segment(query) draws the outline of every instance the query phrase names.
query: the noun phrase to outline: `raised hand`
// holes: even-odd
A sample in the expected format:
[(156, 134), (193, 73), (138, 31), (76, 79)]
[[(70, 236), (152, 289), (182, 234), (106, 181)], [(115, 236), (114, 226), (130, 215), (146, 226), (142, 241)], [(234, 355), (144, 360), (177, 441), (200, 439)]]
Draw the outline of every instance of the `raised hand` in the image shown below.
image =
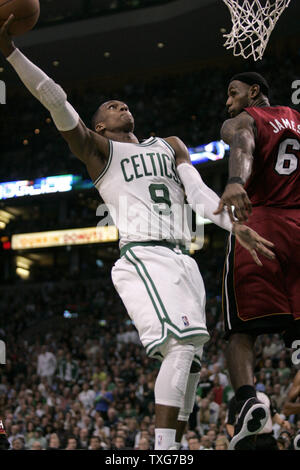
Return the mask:
[(7, 57), (14, 51), (15, 47), (14, 43), (13, 43), (11, 35), (9, 33), (9, 29), (15, 18), (13, 14), (12, 13), (9, 17), (1, 27), (0, 30), (0, 50), (5, 57)]

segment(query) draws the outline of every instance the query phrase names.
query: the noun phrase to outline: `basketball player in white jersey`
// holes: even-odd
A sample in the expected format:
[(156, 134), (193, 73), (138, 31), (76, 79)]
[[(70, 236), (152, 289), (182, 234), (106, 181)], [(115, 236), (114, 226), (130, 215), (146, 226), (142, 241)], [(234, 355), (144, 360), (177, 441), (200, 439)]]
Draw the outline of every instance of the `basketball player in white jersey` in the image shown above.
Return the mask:
[(119, 230), (121, 254), (112, 271), (112, 279), (139, 333), (140, 338), (149, 356), (160, 358), (162, 362), (155, 386), (155, 414), (156, 418), (155, 449), (161, 450), (178, 448), (182, 433), (194, 404), (196, 388), (199, 378), (200, 362), (203, 346), (209, 339), (205, 319), (205, 292), (202, 278), (195, 261), (183, 252), (189, 234), (184, 223), (182, 228), (171, 218), (177, 209), (184, 207), (184, 190), (193, 209), (204, 204), (204, 215), (223, 228), (234, 232), (242, 245), (250, 251), (255, 261), (260, 264), (257, 253), (272, 259), (275, 255), (268, 249), (274, 245), (262, 238), (255, 232), (240, 224), (232, 224), (228, 214), (213, 216), (220, 198), (203, 183), (199, 174), (191, 164), (188, 150), (179, 138), (171, 137), (164, 139), (152, 138), (140, 143), (134, 134), (134, 120), (126, 104), (116, 100), (108, 101), (100, 106), (93, 119), (93, 130), (87, 128), (69, 102), (63, 89), (31, 62), (15, 47), (8, 33), (9, 26), (14, 19), (12, 15), (0, 30), (0, 49), (31, 93), (49, 110), (56, 126), (68, 144), (73, 154), (85, 164), (90, 176), (103, 199), (112, 211), (112, 216)]

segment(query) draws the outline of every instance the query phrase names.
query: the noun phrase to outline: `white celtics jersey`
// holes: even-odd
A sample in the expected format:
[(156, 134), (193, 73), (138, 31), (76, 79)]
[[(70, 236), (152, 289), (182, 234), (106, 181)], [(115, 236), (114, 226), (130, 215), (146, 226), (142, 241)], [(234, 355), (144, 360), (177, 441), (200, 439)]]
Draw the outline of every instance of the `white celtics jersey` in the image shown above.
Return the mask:
[(110, 153), (107, 165), (94, 183), (109, 210), (112, 220), (119, 230), (120, 242), (120, 248), (127, 243), (157, 240), (165, 240), (188, 245), (191, 239), (191, 233), (187, 223), (190, 223), (191, 211), (185, 203), (184, 190), (176, 169), (175, 160), (175, 152), (167, 142), (160, 138), (153, 137), (141, 143), (128, 143), (109, 141), (110, 147)]

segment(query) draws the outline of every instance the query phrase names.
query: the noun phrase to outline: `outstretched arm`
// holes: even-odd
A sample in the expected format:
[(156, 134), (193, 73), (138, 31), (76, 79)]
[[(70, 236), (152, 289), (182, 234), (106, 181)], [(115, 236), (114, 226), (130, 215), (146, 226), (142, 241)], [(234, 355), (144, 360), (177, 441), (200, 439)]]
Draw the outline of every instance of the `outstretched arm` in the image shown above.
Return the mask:
[(224, 141), (230, 145), (229, 170), (229, 177), (228, 182), (220, 201), (219, 207), (215, 213), (220, 214), (226, 205), (231, 220), (234, 220), (231, 206), (235, 206), (235, 214), (239, 221), (246, 221), (251, 213), (252, 210), (251, 203), (243, 186), (251, 174), (253, 161), (253, 153), (255, 149), (255, 145), (254, 122), (252, 117), (245, 112), (234, 118), (225, 121), (221, 130), (221, 136)]
[(18, 48), (16, 48), (8, 31), (11, 24), (14, 20), (14, 16), (10, 15), (8, 19), (3, 25), (0, 30), (0, 50), (15, 70), (24, 84), (32, 94), (36, 98), (48, 109), (57, 128), (69, 145), (72, 152), (78, 158), (86, 164), (92, 179), (97, 177), (103, 168), (108, 157), (108, 152), (109, 145), (106, 139), (87, 128), (80, 118), (78, 114), (67, 100), (67, 96), (63, 89), (29, 60), (25, 56)]
[(216, 193), (209, 188), (203, 181), (199, 173), (193, 166), (191, 162), (189, 153), (187, 148), (179, 138), (175, 137), (170, 137), (166, 139), (175, 152), (177, 170), (186, 192), (187, 199), (195, 212), (201, 213), (201, 209), (204, 208), (204, 216), (210, 219), (213, 223), (230, 232), (234, 233), (240, 244), (249, 251), (257, 265), (262, 265), (257, 255), (257, 252), (263, 255), (269, 259), (275, 259), (274, 253), (269, 248), (275, 247), (272, 243), (259, 236), (255, 231), (244, 225), (234, 222), (232, 223), (227, 212), (218, 215), (214, 215), (220, 200)]

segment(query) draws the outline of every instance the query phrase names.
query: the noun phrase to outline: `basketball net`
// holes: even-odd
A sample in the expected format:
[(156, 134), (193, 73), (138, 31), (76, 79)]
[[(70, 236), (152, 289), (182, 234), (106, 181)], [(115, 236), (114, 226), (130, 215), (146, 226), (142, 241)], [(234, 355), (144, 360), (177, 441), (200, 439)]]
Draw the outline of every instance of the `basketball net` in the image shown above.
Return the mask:
[(255, 61), (262, 58), (272, 32), (282, 12), (289, 6), (290, 0), (223, 0), (229, 9), (233, 26), (231, 32), (223, 35), (227, 39), (223, 46), (227, 49), (233, 49), (233, 55), (238, 56), (240, 55), (247, 59), (252, 55)]

